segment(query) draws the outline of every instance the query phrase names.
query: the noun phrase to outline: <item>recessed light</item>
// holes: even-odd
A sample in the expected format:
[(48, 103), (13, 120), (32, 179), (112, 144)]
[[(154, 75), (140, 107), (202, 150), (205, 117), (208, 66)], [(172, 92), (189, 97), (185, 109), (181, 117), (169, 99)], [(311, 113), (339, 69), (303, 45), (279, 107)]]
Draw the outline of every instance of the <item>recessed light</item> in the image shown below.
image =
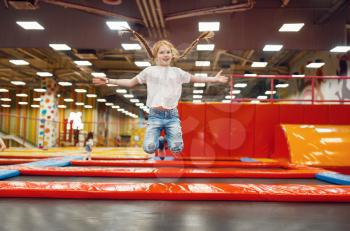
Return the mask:
[(40, 88), (35, 88), (34, 91), (37, 92), (38, 92), (42, 93), (48, 91), (46, 89)]
[(91, 75), (95, 77), (106, 77), (106, 74), (102, 72), (92, 72)]
[(245, 88), (247, 85), (247, 83), (237, 83), (233, 85), (235, 86), (233, 87), (240, 88)]
[(334, 47), (334, 48), (329, 51), (331, 52), (344, 53), (350, 51), (350, 46), (338, 46)]
[(16, 23), (24, 29), (29, 30), (43, 30), (45, 29), (42, 25), (35, 21), (17, 21)]
[(70, 86), (73, 84), (69, 82), (58, 82), (59, 85), (64, 86)]
[(146, 67), (151, 66), (151, 63), (147, 61), (136, 61), (134, 62), (136, 66), (141, 67)]
[(306, 65), (307, 68), (312, 68), (316, 69), (321, 67), (326, 63), (322, 62), (313, 62)]
[(141, 46), (138, 44), (137, 43), (133, 44), (128, 44), (124, 43), (120, 45), (122, 46), (124, 50), (141, 50)]
[(9, 92), (9, 90), (8, 89), (0, 88), (0, 92)]
[(274, 45), (268, 44), (264, 46), (263, 51), (280, 51), (283, 47), (283, 45)]
[(196, 87), (205, 87), (206, 84), (204, 83), (194, 83), (193, 86)]
[(9, 62), (13, 63), (11, 64), (20, 65), (29, 65), (29, 63), (27, 61), (23, 60), (9, 60)]
[(256, 68), (261, 67), (266, 67), (268, 63), (266, 62), (253, 62), (251, 66), (252, 67), (258, 67)]
[(106, 23), (108, 27), (112, 30), (124, 30), (126, 28), (130, 29), (130, 27), (128, 23), (129, 22), (123, 21), (107, 21)]
[(68, 45), (64, 44), (49, 44), (49, 46), (55, 50), (62, 51), (71, 50), (71, 49)]
[(97, 98), (97, 102), (106, 102), (106, 99), (99, 98), (98, 100)]
[(87, 94), (85, 95), (89, 98), (96, 98), (98, 96), (95, 94)]
[(200, 32), (211, 31), (219, 31), (220, 29), (220, 22), (199, 22), (198, 25), (198, 29)]
[(26, 85), (26, 83), (22, 81), (11, 81), (10, 83), (14, 85), (18, 85), (18, 86), (22, 85)]
[(301, 30), (301, 29), (304, 25), (304, 23), (285, 23), (287, 24), (283, 24), (279, 30), (281, 32), (297, 32)]
[(53, 76), (53, 74), (49, 72), (38, 72), (36, 73), (38, 76), (45, 77), (49, 77)]
[(196, 61), (195, 64), (196, 66), (200, 66), (205, 67), (206, 66), (210, 66), (210, 61)]
[(215, 47), (215, 44), (198, 44), (196, 48), (198, 52), (199, 51), (213, 51)]
[(78, 60), (80, 61), (75, 61), (73, 62), (79, 66), (90, 66), (93, 64), (91, 62), (84, 60)]

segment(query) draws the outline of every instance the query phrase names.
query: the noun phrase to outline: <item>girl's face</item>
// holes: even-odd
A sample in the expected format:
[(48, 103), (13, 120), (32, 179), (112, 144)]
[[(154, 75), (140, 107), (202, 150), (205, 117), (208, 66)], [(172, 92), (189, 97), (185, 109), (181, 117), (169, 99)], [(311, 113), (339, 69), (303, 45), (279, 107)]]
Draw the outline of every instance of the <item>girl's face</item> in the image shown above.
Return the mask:
[(169, 46), (163, 45), (159, 48), (156, 59), (156, 64), (160, 66), (170, 66), (171, 62), (173, 58), (173, 55)]

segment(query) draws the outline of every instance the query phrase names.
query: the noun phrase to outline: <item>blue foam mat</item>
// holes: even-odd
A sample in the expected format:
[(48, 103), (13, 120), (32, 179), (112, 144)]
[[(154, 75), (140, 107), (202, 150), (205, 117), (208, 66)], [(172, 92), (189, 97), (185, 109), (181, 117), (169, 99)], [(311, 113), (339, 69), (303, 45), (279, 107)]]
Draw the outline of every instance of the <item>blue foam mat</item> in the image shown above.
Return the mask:
[(260, 162), (256, 160), (257, 159), (247, 157), (243, 157), (239, 159), (241, 160), (239, 161), (244, 162)]
[(328, 182), (335, 184), (342, 185), (350, 185), (350, 175), (347, 175), (334, 172), (324, 172), (316, 174), (316, 179), (317, 179)]
[(21, 165), (21, 166), (34, 167), (62, 167), (71, 165), (71, 160), (81, 160), (84, 158), (81, 156), (64, 156), (66, 157), (51, 158), (43, 160), (33, 162), (22, 164)]
[(18, 176), (20, 175), (20, 171), (18, 170), (0, 170), (0, 180), (1, 180), (13, 177)]

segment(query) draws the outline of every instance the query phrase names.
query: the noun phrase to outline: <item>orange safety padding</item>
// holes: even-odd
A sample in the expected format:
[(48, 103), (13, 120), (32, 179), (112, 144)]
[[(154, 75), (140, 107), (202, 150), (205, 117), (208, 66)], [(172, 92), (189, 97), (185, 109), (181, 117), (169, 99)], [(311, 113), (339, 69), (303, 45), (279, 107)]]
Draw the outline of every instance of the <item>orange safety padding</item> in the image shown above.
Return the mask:
[(280, 162), (268, 162), (264, 163), (254, 162), (243, 162), (221, 161), (92, 161), (87, 161), (71, 160), (72, 165), (81, 166), (107, 166), (130, 167), (180, 167), (203, 168), (212, 168), (216, 167), (221, 168), (229, 167), (248, 168), (285, 168), (285, 164)]
[(275, 136), (274, 131), (275, 126), (279, 124), (279, 108), (270, 103), (266, 105), (256, 105), (255, 133), (254, 156), (258, 158), (261, 157), (270, 157), (273, 151), (274, 143)]
[(303, 165), (328, 166), (350, 166), (349, 150), (350, 144), (350, 126), (324, 125), (282, 125), (285, 132), (290, 150), (290, 155), (291, 163)]
[(74, 168), (70, 167), (44, 167), (40, 168), (26, 167), (20, 167), (16, 169), (21, 172), (21, 175), (59, 176), (94, 177), (117, 177), (140, 178), (295, 178), (310, 179), (315, 178), (315, 174), (322, 172), (318, 169), (302, 170), (279, 170), (273, 169), (257, 170), (243, 169), (245, 170), (237, 169), (190, 169), (168, 168), (88, 168), (78, 167)]
[(30, 162), (39, 161), (39, 159), (9, 159), (3, 158), (5, 159), (0, 158), (0, 165), (4, 165), (9, 164), (9, 165), (16, 164), (28, 163)]
[(93, 183), (71, 182), (31, 182), (9, 181), (2, 181), (0, 184), (0, 197), (60, 198), (87, 199), (125, 199), (148, 200), (227, 200), (250, 201), (280, 201), (321, 202), (350, 202), (350, 186), (321, 185), (306, 185), (292, 184), (284, 185), (262, 184), (248, 184), (200, 183)]
[(184, 157), (205, 157), (205, 129), (204, 131), (205, 125), (205, 104), (187, 104), (181, 107), (181, 114), (183, 139), (190, 142), (184, 142), (184, 149), (183, 153)]
[(304, 124), (328, 124), (329, 120), (329, 112), (328, 114), (329, 109), (329, 105), (304, 105)]

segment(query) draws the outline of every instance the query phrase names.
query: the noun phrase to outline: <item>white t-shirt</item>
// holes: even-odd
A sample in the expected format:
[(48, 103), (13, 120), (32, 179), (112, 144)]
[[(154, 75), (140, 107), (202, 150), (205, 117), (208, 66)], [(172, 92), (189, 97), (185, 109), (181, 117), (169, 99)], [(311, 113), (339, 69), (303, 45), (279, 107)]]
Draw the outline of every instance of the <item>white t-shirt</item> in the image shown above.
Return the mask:
[(141, 71), (136, 77), (140, 84), (147, 84), (147, 100), (146, 105), (151, 108), (156, 107), (162, 107), (168, 109), (176, 108), (182, 92), (182, 83), (189, 83), (191, 78), (191, 74), (181, 69), (176, 67), (150, 66)]

